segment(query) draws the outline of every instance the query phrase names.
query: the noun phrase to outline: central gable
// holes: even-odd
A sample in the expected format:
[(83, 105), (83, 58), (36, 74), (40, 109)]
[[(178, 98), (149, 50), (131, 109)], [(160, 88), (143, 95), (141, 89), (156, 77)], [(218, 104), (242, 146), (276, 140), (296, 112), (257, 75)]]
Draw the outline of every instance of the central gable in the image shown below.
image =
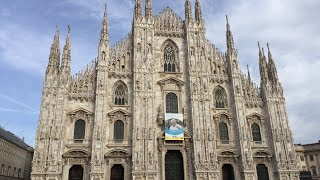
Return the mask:
[(179, 37), (183, 37), (184, 33), (184, 25), (183, 21), (171, 8), (167, 7), (158, 15), (154, 17), (154, 24), (156, 29), (155, 30), (155, 34), (160, 36)]

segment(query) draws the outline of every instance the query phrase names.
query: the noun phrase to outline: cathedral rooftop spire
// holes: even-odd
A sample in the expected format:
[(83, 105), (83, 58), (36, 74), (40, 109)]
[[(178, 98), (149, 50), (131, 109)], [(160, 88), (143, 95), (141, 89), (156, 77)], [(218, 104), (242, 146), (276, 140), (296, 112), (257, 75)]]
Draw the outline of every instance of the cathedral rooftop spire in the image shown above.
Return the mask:
[(56, 31), (54, 37), (53, 42), (51, 46), (50, 52), (49, 61), (47, 69), (47, 73), (54, 72), (56, 72), (57, 73), (59, 69), (60, 59), (60, 49), (59, 45), (60, 43), (59, 41), (60, 31), (58, 26), (56, 26)]
[(226, 14), (226, 24), (227, 22), (226, 27), (226, 32), (227, 46), (228, 50), (233, 51), (234, 49), (234, 45), (233, 34), (232, 34), (229, 22), (228, 16)]
[(134, 11), (135, 9), (134, 15), (134, 19), (138, 19), (142, 17), (142, 1), (140, 0), (135, 0), (135, 4)]
[(59, 72), (64, 73), (65, 73), (69, 75), (70, 75), (70, 71), (71, 55), (71, 43), (70, 41), (71, 27), (69, 24), (68, 29), (68, 31), (65, 45), (64, 46), (62, 60), (61, 71)]
[(105, 3), (105, 7), (103, 19), (102, 24), (102, 26), (100, 38), (100, 44), (102, 44), (104, 42), (108, 42), (109, 40), (108, 25), (107, 9), (107, 3)]
[(145, 15), (147, 19), (150, 19), (152, 16), (152, 0), (146, 0), (145, 8), (145, 12), (146, 14)]
[(269, 76), (270, 80), (274, 82), (278, 81), (277, 72), (276, 66), (273, 60), (271, 51), (269, 45), (269, 43), (267, 43), (268, 53), (268, 68)]
[(196, 23), (200, 24), (201, 22), (202, 24), (202, 14), (201, 5), (199, 0), (196, 0), (195, 5), (195, 19)]
[(249, 83), (251, 83), (251, 78), (249, 66), (247, 63), (247, 70)]
[(190, 0), (186, 0), (185, 3), (185, 19), (187, 23), (193, 22), (192, 21), (192, 12)]

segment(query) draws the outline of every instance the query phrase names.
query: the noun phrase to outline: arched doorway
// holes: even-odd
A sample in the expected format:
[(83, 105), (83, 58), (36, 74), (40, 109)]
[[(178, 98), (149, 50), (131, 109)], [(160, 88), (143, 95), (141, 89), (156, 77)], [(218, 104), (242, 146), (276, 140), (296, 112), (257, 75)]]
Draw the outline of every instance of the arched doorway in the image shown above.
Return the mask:
[(234, 169), (232, 165), (230, 164), (225, 164), (224, 166), (223, 164), (222, 170), (223, 176), (223, 180), (235, 180), (234, 175)]
[(256, 168), (258, 180), (269, 180), (268, 168), (263, 164), (258, 164)]
[(181, 152), (176, 150), (171, 150), (167, 152), (165, 156), (165, 180), (184, 180), (184, 173), (183, 158)]
[(111, 169), (111, 175), (110, 180), (124, 180), (124, 169), (122, 165), (120, 164), (115, 164)]
[(83, 169), (81, 165), (74, 165), (70, 168), (69, 173), (69, 180), (83, 180)]

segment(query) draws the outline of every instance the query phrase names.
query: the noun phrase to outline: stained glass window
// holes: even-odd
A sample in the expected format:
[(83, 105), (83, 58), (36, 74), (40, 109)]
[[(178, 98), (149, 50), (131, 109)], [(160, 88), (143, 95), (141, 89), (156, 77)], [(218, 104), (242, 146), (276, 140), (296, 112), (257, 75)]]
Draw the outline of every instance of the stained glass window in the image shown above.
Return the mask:
[(219, 87), (215, 90), (214, 94), (215, 106), (217, 108), (226, 108), (227, 106), (227, 97), (226, 93), (224, 89), (220, 87)]
[(166, 46), (164, 50), (164, 71), (167, 72), (175, 72), (176, 70), (175, 50), (173, 46), (170, 44)]

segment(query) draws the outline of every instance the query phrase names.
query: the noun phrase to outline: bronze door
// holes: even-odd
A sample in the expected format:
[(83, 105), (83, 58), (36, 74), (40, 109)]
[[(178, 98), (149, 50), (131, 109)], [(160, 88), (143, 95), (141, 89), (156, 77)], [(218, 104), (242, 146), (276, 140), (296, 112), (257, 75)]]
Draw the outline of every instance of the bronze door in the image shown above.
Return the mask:
[(234, 175), (234, 170), (232, 165), (230, 164), (225, 164), (222, 168), (223, 176), (223, 180), (235, 180)]
[(124, 180), (124, 169), (122, 165), (120, 164), (116, 164), (112, 167), (111, 172), (111, 178), (109, 179), (114, 180)]
[(81, 165), (75, 165), (71, 167), (69, 171), (69, 180), (83, 180), (83, 169)]
[(165, 156), (165, 180), (184, 180), (184, 172), (183, 159), (182, 155), (180, 151), (168, 151)]

